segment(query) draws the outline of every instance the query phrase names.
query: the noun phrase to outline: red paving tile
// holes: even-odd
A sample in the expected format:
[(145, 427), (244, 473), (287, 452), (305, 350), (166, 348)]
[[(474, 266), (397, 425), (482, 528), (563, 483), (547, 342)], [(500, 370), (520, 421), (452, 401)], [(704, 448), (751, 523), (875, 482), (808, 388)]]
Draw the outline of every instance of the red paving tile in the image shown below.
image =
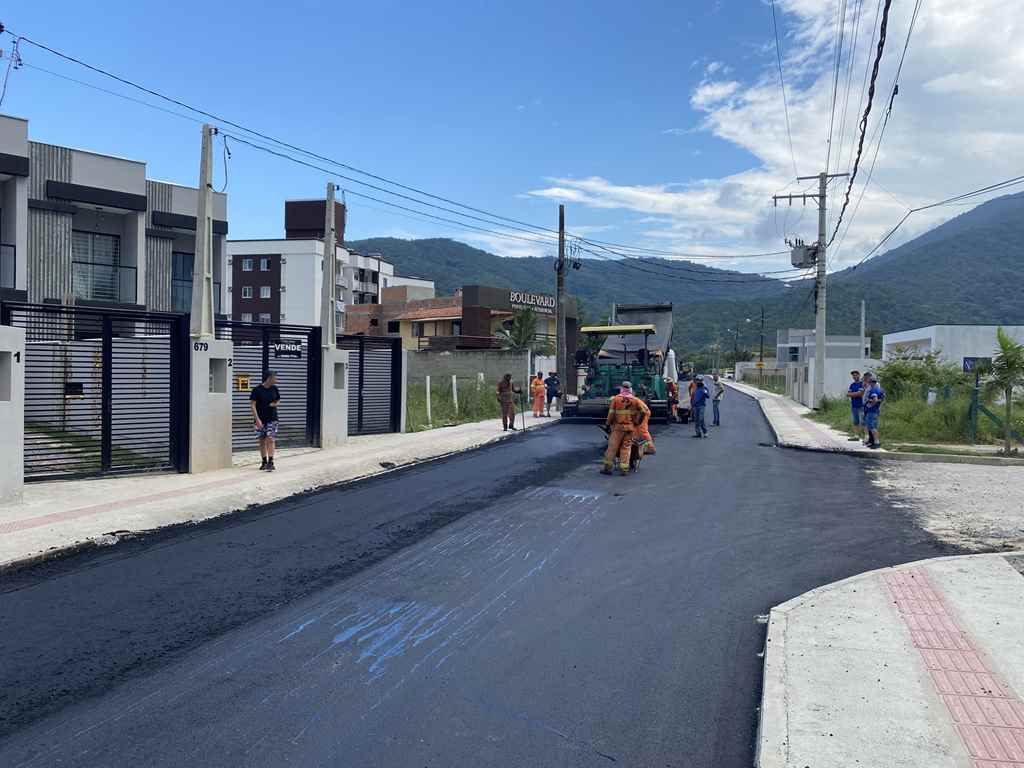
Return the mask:
[(1024, 768), (1024, 703), (992, 673), (972, 642), (947, 609), (941, 592), (930, 582), (922, 569), (909, 569), (886, 574), (883, 578), (910, 633), (914, 645), (919, 651), (935, 687), (946, 706), (955, 728), (971, 757), (975, 768)]

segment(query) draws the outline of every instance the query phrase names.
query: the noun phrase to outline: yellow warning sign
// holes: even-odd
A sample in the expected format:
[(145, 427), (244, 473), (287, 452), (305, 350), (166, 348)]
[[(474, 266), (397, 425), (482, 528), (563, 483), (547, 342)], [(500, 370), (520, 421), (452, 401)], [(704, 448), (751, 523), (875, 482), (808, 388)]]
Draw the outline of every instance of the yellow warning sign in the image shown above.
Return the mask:
[(756, 368), (760, 369), (764, 369), (765, 365), (763, 361), (757, 361), (755, 364)]
[(250, 377), (247, 375), (236, 375), (236, 387), (237, 391), (249, 391), (251, 388), (250, 381)]

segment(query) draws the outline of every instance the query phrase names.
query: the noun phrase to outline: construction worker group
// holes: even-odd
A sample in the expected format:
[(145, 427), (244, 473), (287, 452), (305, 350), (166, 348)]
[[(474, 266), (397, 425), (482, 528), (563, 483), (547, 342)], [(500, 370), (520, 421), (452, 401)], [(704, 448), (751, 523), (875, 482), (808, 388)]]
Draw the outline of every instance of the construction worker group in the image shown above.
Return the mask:
[(608, 444), (601, 471), (602, 474), (612, 474), (616, 461), (621, 474), (627, 474), (631, 467), (631, 455), (635, 445), (637, 450), (637, 459), (655, 452), (654, 442), (649, 430), (651, 410), (643, 400), (636, 396), (629, 381), (623, 381), (620, 387), (619, 393), (611, 399), (605, 426), (608, 436)]

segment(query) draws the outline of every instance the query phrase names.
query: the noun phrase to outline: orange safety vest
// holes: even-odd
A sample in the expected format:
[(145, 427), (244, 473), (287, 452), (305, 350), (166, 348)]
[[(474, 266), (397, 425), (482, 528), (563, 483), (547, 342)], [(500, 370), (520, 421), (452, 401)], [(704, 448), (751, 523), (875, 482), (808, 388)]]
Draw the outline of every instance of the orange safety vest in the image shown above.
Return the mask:
[(620, 394), (613, 397), (610, 403), (608, 422), (616, 426), (624, 426), (631, 429), (641, 422), (646, 405), (637, 398)]

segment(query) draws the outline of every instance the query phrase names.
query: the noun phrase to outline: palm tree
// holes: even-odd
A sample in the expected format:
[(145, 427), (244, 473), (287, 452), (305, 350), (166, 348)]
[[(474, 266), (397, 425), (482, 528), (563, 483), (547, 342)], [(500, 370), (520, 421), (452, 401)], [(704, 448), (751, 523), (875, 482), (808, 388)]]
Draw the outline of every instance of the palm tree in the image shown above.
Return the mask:
[(1024, 385), (1024, 344), (1015, 342), (1000, 326), (997, 331), (999, 350), (989, 365), (987, 387), (1002, 394), (1005, 399), (1004, 434), (1004, 453), (1010, 456), (1012, 432), (1012, 404), (1014, 387)]
[(553, 344), (546, 338), (542, 339), (538, 338), (537, 329), (537, 317), (534, 311), (530, 309), (515, 312), (508, 328), (499, 329), (496, 334), (504, 350), (517, 353), (531, 352), (540, 355), (549, 355), (553, 353)]

